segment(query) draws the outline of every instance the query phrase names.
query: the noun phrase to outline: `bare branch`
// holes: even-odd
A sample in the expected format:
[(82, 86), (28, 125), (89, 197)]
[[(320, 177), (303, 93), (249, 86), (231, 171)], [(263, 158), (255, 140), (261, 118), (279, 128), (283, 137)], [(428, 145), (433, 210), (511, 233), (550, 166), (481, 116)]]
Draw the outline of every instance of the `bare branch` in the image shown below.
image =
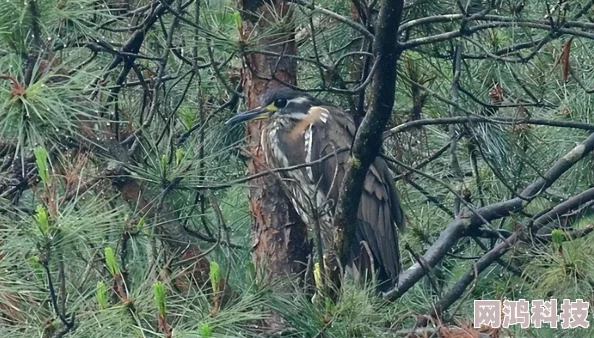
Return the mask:
[(338, 236), (334, 245), (343, 266), (345, 266), (350, 248), (353, 244), (358, 209), (362, 193), (364, 179), (371, 164), (379, 153), (382, 143), (382, 133), (391, 115), (394, 102), (396, 79), (396, 68), (401, 52), (393, 35), (400, 23), (404, 2), (400, 1), (382, 1), (377, 27), (377, 32), (374, 47), (378, 69), (373, 76), (371, 108), (369, 113), (365, 116), (355, 138), (350, 161), (350, 165), (347, 169), (341, 186), (333, 226), (337, 228)]
[(373, 34), (370, 32), (363, 26), (356, 22), (336, 13), (317, 5), (315, 5), (304, 0), (292, 0), (290, 1), (306, 7), (310, 9), (319, 11), (319, 12), (332, 18), (345, 24), (358, 31), (368, 39), (373, 40), (374, 38)]
[(563, 217), (563, 214), (571, 210), (578, 208), (594, 199), (594, 188), (590, 188), (583, 192), (566, 200), (565, 202), (559, 204), (547, 212), (536, 218), (532, 224), (532, 228), (536, 229), (538, 235), (544, 235), (551, 231), (555, 226), (554, 222)]
[[(519, 197), (477, 209), (475, 213), (460, 217), (452, 221), (440, 235), (438, 239), (426, 252), (423, 257), (428, 266), (433, 267), (441, 260), (463, 235), (466, 230), (475, 228), (485, 223), (483, 220), (491, 221), (509, 216), (513, 213), (521, 210), (560, 178), (569, 169), (594, 149), (594, 132), (582, 143), (575, 147), (563, 157), (557, 160), (545, 174), (535, 180), (523, 190)], [(425, 271), (419, 264), (415, 264), (400, 275), (398, 286), (392, 290), (384, 294), (384, 298), (390, 300), (397, 299), (423, 277)]]
[[(479, 274), (499, 259), (517, 243), (520, 239), (520, 235), (516, 232), (480, 258), (475, 262), (474, 266), (465, 273), (456, 283), (432, 308), (429, 312), (430, 317), (437, 318), (460, 298), (468, 286), (477, 279)], [(591, 233), (594, 229), (594, 225), (590, 225), (567, 237), (573, 239), (583, 237)], [(418, 326), (426, 326), (428, 317), (420, 317), (421, 319), (417, 323)], [(553, 237), (546, 237), (543, 242), (551, 241)]]
[(399, 133), (407, 131), (419, 126), (432, 125), (440, 125), (457, 124), (474, 123), (478, 122), (495, 124), (518, 125), (527, 124), (548, 126), (579, 129), (589, 131), (594, 131), (594, 125), (592, 124), (570, 121), (560, 121), (544, 119), (538, 119), (530, 118), (522, 119), (502, 117), (483, 117), (479, 115), (475, 115), (471, 116), (462, 116), (443, 118), (427, 119), (410, 121), (395, 127), (384, 133), (382, 137), (386, 138), (391, 137)]

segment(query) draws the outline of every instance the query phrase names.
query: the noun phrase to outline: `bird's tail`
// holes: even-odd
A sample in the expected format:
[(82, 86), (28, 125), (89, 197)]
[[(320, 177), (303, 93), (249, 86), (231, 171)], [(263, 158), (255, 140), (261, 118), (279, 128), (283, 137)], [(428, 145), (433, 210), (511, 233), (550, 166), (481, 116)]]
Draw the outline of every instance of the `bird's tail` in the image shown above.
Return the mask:
[[(380, 238), (376, 235), (371, 235), (372, 227), (367, 223), (359, 220), (356, 235), (356, 239), (352, 246), (346, 270), (346, 272), (352, 275), (354, 279), (363, 282), (368, 282), (375, 278), (378, 285), (378, 291), (387, 291), (396, 285), (399, 272), (399, 259), (397, 238), (390, 239), (388, 238)], [(380, 246), (387, 244), (393, 246), (391, 251), (392, 255), (387, 259), (380, 254)], [(378, 241), (384, 241), (379, 244)]]

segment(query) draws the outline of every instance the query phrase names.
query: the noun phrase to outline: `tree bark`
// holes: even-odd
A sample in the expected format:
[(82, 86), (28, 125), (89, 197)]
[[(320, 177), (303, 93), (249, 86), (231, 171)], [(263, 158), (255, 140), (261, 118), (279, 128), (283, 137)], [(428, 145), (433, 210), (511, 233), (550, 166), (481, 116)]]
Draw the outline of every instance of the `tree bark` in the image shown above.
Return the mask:
[[(288, 277), (302, 282), (310, 249), (307, 237), (307, 228), (298, 215), (274, 175), (267, 175), (251, 182), (249, 191), (250, 209), (252, 214), (253, 248), (253, 259), (259, 273), (267, 272), (259, 277), (267, 282)], [(259, 50), (264, 50), (282, 55), (295, 55), (294, 27), (287, 27), (286, 23), (290, 22), (291, 8), (289, 4), (281, 0), (243, 0), (238, 2), (238, 7), (242, 14), (242, 24), (240, 28), (240, 36), (243, 43), (250, 46), (257, 45)], [(292, 58), (271, 56), (247, 52), (244, 57), (242, 84), (246, 101), (247, 108), (251, 109), (259, 105), (259, 99), (267, 88), (282, 85), (282, 83), (296, 84), (296, 61)], [(249, 174), (254, 174), (267, 169), (261, 141), (261, 134), (268, 122), (266, 119), (247, 122), (246, 134), (248, 140), (247, 151), (252, 155), (248, 162)], [(268, 323), (272, 326), (278, 324), (278, 318), (274, 318)]]
[(335, 250), (342, 265), (346, 265), (349, 251), (355, 236), (357, 214), (363, 190), (363, 182), (371, 164), (379, 153), (383, 142), (382, 134), (391, 116), (395, 98), (397, 70), (397, 64), (402, 52), (392, 32), (397, 32), (400, 24), (404, 4), (403, 0), (386, 0), (381, 2), (381, 7), (376, 29), (374, 43), (374, 52), (377, 64), (377, 70), (373, 76), (371, 92), (371, 103), (369, 111), (365, 116), (355, 138), (350, 160), (341, 185), (340, 193), (333, 225), (337, 228), (338, 235), (335, 241)]

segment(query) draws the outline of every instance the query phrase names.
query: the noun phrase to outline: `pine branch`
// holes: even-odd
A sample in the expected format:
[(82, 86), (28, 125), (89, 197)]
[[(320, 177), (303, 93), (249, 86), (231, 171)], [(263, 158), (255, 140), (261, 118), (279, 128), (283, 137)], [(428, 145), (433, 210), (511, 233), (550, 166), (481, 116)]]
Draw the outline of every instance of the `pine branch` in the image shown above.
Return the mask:
[[(558, 180), (562, 175), (574, 166), (578, 162), (594, 150), (594, 132), (582, 143), (574, 148), (564, 156), (556, 161), (544, 175), (539, 177), (526, 187), (519, 196), (503, 202), (493, 204), (477, 209), (475, 213), (455, 219), (441, 233), (438, 239), (426, 252), (422, 257), (429, 267), (434, 267), (449, 251), (458, 241), (468, 229), (473, 229), (485, 223), (484, 220), (491, 221), (507, 217), (523, 209), (532, 201)], [(424, 276), (424, 270), (419, 264), (415, 264), (401, 274), (397, 287), (383, 294), (386, 300), (394, 300), (398, 298), (411, 288), (414, 284)]]

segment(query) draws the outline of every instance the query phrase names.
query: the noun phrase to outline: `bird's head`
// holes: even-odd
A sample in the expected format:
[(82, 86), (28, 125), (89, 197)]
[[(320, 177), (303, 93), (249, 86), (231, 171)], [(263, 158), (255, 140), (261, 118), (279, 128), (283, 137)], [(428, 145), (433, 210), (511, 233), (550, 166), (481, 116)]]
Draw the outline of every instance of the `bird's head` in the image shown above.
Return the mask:
[(259, 107), (240, 113), (227, 121), (226, 124), (232, 124), (257, 119), (269, 118), (274, 119), (278, 118), (299, 121), (307, 119), (310, 115), (313, 107), (321, 105), (327, 105), (315, 98), (303, 92), (296, 91), (286, 87), (277, 87), (269, 89), (261, 98)]

